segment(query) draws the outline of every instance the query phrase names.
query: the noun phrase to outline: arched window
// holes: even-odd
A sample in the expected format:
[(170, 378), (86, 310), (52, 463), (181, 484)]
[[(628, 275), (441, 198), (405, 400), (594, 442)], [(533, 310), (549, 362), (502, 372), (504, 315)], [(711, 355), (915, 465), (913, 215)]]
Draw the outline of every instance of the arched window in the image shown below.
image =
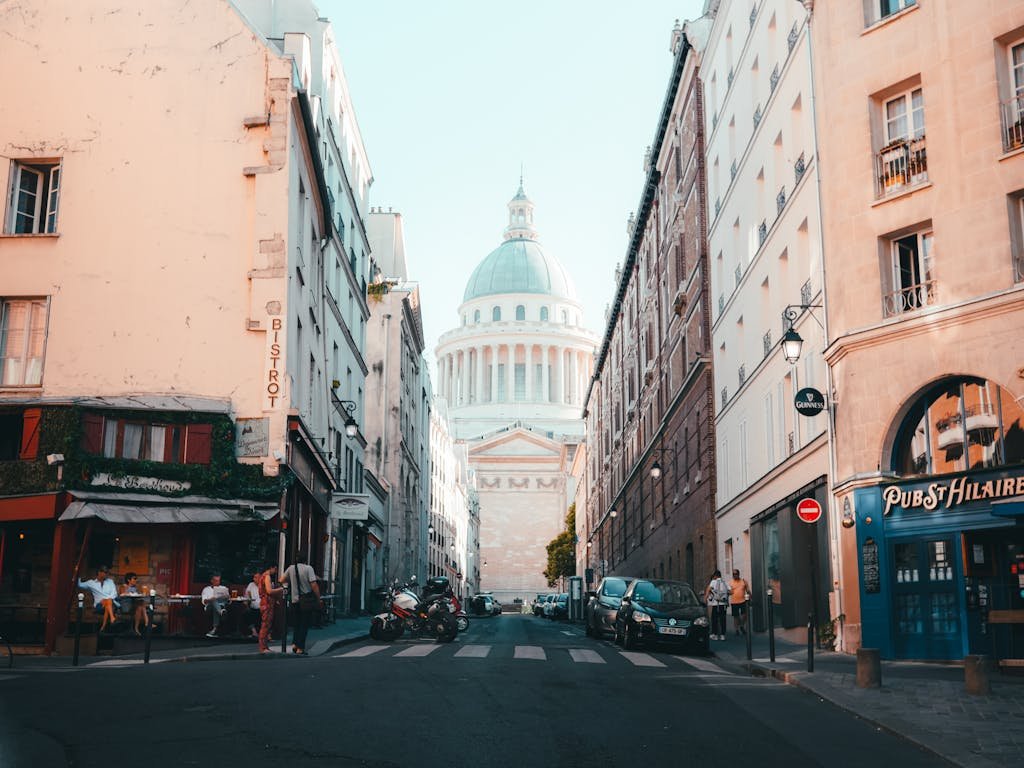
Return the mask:
[(544, 306), (540, 308), (540, 321), (545, 322), (549, 320), (549, 311), (548, 307)]
[(515, 319), (518, 321), (525, 321), (525, 309), (524, 305), (517, 305), (515, 312)]
[(960, 377), (943, 381), (926, 390), (907, 411), (895, 435), (891, 459), (891, 468), (900, 475), (940, 474), (1024, 463), (1024, 412), (1011, 394), (992, 382), (976, 378)]
[(492, 321), (501, 321), (501, 310), (499, 306), (494, 306), (492, 310)]
[(479, 309), (478, 309), (474, 311), (474, 324), (478, 324), (479, 323), (481, 318), (481, 314)]

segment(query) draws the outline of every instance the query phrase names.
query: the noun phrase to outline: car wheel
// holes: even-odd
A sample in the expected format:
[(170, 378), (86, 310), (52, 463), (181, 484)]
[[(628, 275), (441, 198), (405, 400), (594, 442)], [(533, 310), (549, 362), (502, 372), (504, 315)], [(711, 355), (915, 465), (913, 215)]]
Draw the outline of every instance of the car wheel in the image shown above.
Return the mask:
[(589, 620), (587, 620), (585, 626), (585, 635), (588, 637), (594, 637), (594, 631), (592, 626)]
[(621, 643), (621, 638), (618, 627), (618, 623), (613, 624), (613, 633), (614, 631), (613, 639), (613, 643), (617, 645)]
[(629, 625), (626, 625), (624, 629), (622, 645), (625, 650), (634, 650), (637, 645), (635, 634), (631, 629)]

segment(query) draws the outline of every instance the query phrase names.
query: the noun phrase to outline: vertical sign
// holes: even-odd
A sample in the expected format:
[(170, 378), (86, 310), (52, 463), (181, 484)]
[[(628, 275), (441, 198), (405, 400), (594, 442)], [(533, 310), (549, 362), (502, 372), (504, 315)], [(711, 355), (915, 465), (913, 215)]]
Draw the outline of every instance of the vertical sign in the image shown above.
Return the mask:
[(281, 407), (284, 401), (284, 383), (285, 373), (282, 354), (286, 332), (280, 316), (270, 317), (270, 326), (266, 335), (266, 365), (264, 391), (264, 410), (272, 410)]

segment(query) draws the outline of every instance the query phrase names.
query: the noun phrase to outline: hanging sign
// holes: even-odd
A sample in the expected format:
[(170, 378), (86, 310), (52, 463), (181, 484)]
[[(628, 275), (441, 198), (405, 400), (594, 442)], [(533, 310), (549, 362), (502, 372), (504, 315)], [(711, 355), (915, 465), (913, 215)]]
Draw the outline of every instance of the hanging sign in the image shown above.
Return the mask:
[(794, 406), (799, 414), (809, 417), (813, 417), (817, 415), (826, 408), (825, 403), (824, 395), (819, 391), (813, 388), (808, 387), (800, 390), (796, 393), (794, 400)]

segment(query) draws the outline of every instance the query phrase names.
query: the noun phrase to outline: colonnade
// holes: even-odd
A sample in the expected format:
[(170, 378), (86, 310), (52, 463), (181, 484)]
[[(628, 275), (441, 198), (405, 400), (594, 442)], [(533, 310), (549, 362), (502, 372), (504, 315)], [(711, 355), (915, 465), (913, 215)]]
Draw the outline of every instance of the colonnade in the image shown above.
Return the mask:
[(533, 402), (575, 405), (581, 405), (592, 373), (592, 354), (572, 347), (546, 344), (497, 343), (475, 345), (452, 349), (439, 358), (439, 392), (453, 406), (507, 402)]

